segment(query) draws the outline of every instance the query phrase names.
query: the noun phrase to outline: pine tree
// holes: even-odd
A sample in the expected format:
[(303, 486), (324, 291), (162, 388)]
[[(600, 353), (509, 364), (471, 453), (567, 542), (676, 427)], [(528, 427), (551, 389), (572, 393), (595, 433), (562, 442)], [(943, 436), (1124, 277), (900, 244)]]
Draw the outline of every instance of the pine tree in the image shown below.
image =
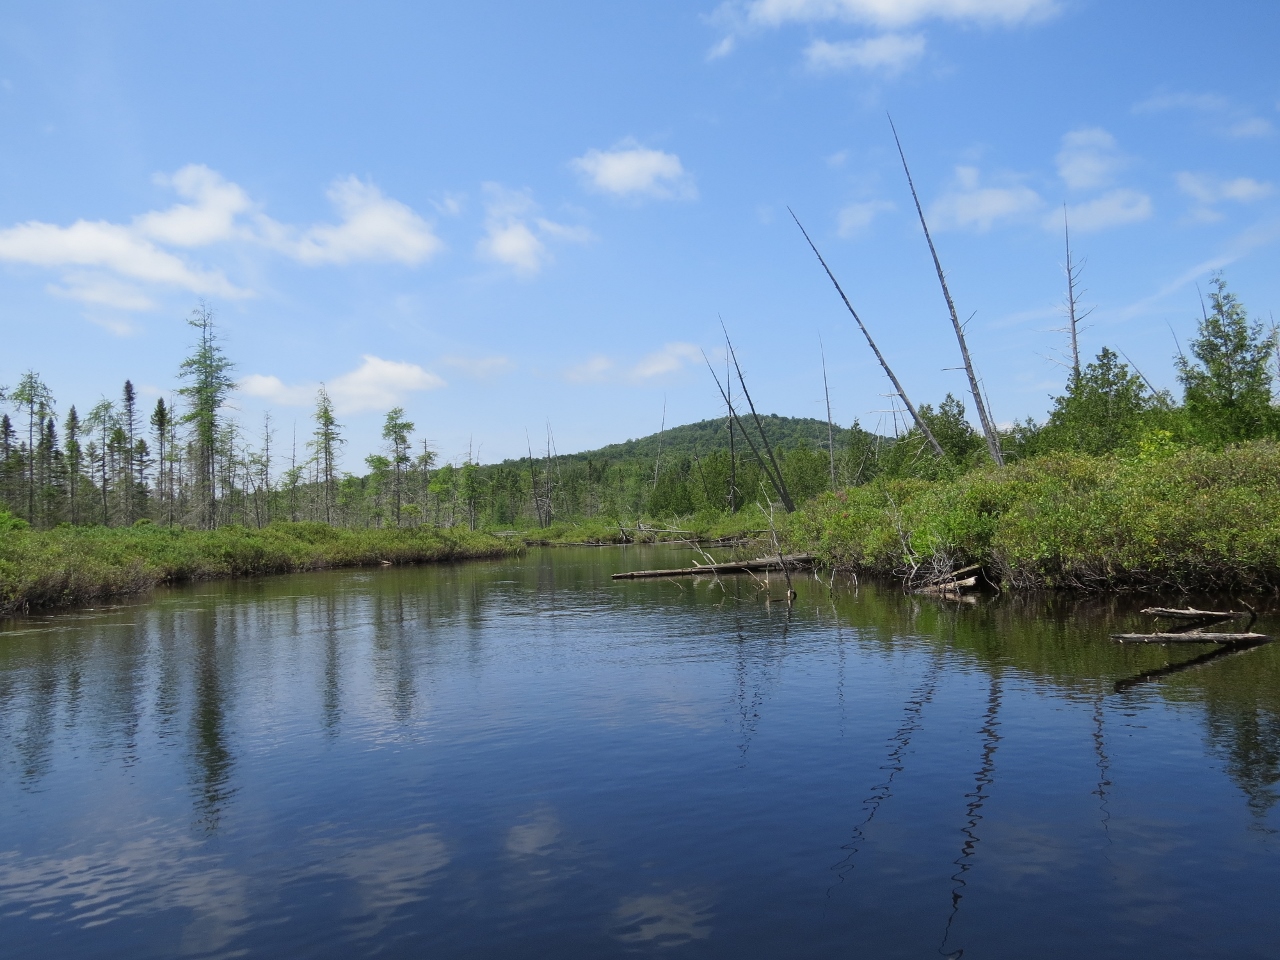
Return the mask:
[(222, 438), (222, 411), (235, 384), (230, 372), (235, 366), (223, 353), (216, 333), (213, 312), (202, 302), (193, 312), (187, 323), (199, 332), (192, 354), (182, 362), (179, 375), (186, 383), (178, 392), (186, 399), (187, 410), (181, 421), (191, 428), (191, 447), (195, 460), (193, 465), (196, 502), (202, 524), (210, 530), (217, 525), (217, 499), (219, 442)]
[(392, 493), (392, 506), (395, 526), (400, 526), (406, 472), (412, 463), (409, 438), (415, 428), (414, 424), (404, 419), (404, 409), (396, 406), (386, 416), (381, 436), (389, 443)]
[(318, 474), (324, 519), (326, 523), (333, 523), (337, 491), (337, 469), (340, 446), (345, 442), (340, 435), (341, 425), (337, 422), (332, 402), (325, 388), (322, 384), (317, 393), (316, 406), (313, 416), (315, 427), (308, 446), (312, 451)]
[(1192, 428), (1204, 441), (1214, 444), (1237, 442), (1264, 436), (1271, 427), (1275, 414), (1271, 407), (1271, 375), (1269, 364), (1276, 342), (1265, 335), (1262, 323), (1250, 324), (1245, 309), (1228, 289), (1221, 275), (1215, 277), (1209, 296), (1211, 309), (1203, 314), (1198, 337), (1189, 344), (1196, 363), (1183, 356), (1176, 358), (1185, 394), (1185, 406)]

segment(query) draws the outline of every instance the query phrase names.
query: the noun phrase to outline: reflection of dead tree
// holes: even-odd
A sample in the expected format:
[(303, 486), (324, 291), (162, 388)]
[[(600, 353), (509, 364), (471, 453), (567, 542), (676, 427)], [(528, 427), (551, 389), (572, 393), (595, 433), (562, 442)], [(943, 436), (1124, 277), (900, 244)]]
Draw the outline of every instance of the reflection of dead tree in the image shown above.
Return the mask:
[(838, 881), (842, 883), (854, 866), (856, 855), (866, 839), (866, 831), (885, 802), (892, 797), (892, 787), (897, 775), (905, 769), (905, 759), (915, 734), (921, 730), (924, 708), (933, 700), (942, 668), (942, 653), (936, 653), (926, 674), (906, 702), (900, 727), (886, 742), (890, 749), (885, 761), (879, 769), (887, 774), (870, 792), (863, 802), (864, 818), (852, 829), (850, 841), (840, 848), (847, 852), (843, 859), (831, 868), (837, 875)]
[(912, 196), (932, 258), (959, 345), (965, 371), (968, 378), (973, 399), (991, 457), (997, 466), (1004, 465), (998, 434), (989, 413), (973, 367), (964, 334), (963, 327), (959, 320), (955, 306), (947, 285), (944, 272), (930, 235), (920, 202), (911, 177), (903, 149), (890, 116), (890, 123)]
[(959, 857), (953, 862), (959, 869), (953, 876), (952, 907), (938, 951), (942, 956), (958, 958), (963, 955), (963, 949), (947, 953), (947, 943), (963, 897), (963, 891), (967, 883), (965, 876), (973, 867), (977, 850), (981, 840), (976, 828), (983, 818), (980, 811), (990, 795), (989, 791), (994, 783), (995, 754), (1001, 740), (998, 730), (1000, 723), (1001, 688), (999, 674), (992, 672), (987, 708), (980, 732), (983, 738), (981, 766), (975, 774), (974, 789), (967, 794), (966, 824), (961, 831), (965, 838)]

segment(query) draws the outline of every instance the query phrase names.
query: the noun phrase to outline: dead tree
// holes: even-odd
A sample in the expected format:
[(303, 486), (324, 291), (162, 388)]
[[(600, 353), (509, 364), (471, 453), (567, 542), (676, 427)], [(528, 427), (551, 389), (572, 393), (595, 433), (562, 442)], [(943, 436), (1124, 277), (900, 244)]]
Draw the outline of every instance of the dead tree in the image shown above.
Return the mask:
[(890, 123), (913, 199), (933, 261), (959, 345), (964, 367), (969, 381), (971, 392), (991, 457), (998, 466), (1004, 465), (998, 434), (985, 404), (973, 367), (962, 327), (945, 279), (945, 275), (930, 235), (920, 202), (911, 177), (903, 149), (890, 117)]
[[(770, 482), (781, 499), (784, 497), (784, 488), (780, 476), (775, 477), (766, 461), (760, 454), (750, 434), (745, 428), (717, 375), (704, 353), (704, 359), (728, 408), (731, 422), (736, 422), (742, 435), (747, 442), (752, 454), (760, 464)], [(794, 512), (794, 506), (790, 505), (790, 497), (786, 494), (783, 503), (788, 512)]]
[(820, 357), (821, 355), (828, 427), (830, 475), (831, 490), (835, 491), (836, 485), (834, 453), (834, 434), (827, 374), (825, 363), (825, 351), (820, 334)]
[(825, 261), (796, 215), (788, 209), (827, 275), (832, 282), (845, 305), (862, 332), (881, 366), (893, 385), (895, 392), (911, 415), (913, 421), (938, 456), (944, 457), (945, 453), (929, 428), (907, 396), (904, 389), (877, 346), (875, 342)]
[(771, 479), (787, 512), (794, 512), (795, 507), (785, 483), (782, 473), (766, 434), (763, 425), (751, 399), (733, 347), (722, 322), (722, 329), (725, 334), (727, 348), (735, 368), (740, 385), (742, 389), (768, 458), (768, 464), (762, 462), (767, 474), (772, 470)]

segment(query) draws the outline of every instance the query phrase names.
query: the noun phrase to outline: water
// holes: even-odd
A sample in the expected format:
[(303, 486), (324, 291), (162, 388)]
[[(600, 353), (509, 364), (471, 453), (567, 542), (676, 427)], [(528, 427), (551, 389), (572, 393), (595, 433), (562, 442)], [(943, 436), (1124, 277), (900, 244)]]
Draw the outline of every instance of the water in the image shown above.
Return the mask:
[(0, 633), (0, 939), (5, 957), (825, 957), (1275, 957), (1279, 951), (1280, 656), (1269, 646), (1115, 693), (1116, 682), (1201, 651), (1114, 648), (1107, 633), (1146, 626), (1130, 605), (999, 599), (959, 607), (870, 587), (836, 589), (805, 579), (795, 606), (763, 602), (752, 580), (611, 582), (613, 570), (688, 563), (689, 554), (666, 548), (537, 551), (518, 561), (337, 572), (177, 589), (132, 606), (11, 622)]

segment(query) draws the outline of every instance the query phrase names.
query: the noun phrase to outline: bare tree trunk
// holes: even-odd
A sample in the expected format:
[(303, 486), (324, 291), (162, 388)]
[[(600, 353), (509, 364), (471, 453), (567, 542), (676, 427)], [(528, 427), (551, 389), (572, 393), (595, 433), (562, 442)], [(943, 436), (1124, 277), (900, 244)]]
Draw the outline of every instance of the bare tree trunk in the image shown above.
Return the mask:
[(835, 287), (846, 307), (855, 320), (880, 364), (891, 382), (897, 395), (909, 412), (913, 420), (937, 455), (942, 458), (946, 454), (909, 399), (898, 379), (879, 350), (875, 342), (820, 253), (793, 211), (788, 208), (794, 219), (812, 250)]
[(820, 354), (822, 361), (822, 367), (828, 426), (830, 475), (830, 484), (833, 492), (836, 488), (835, 466), (834, 459), (834, 434), (827, 374), (825, 363), (825, 350), (820, 334)]
[(945, 275), (931, 237), (909, 170), (903, 149), (890, 116), (891, 127), (915, 205), (956, 334), (973, 398), (991, 457), (998, 466), (1004, 466), (1004, 460), (1000, 449), (999, 438), (982, 396), (973, 368), (963, 330), (945, 280)]

